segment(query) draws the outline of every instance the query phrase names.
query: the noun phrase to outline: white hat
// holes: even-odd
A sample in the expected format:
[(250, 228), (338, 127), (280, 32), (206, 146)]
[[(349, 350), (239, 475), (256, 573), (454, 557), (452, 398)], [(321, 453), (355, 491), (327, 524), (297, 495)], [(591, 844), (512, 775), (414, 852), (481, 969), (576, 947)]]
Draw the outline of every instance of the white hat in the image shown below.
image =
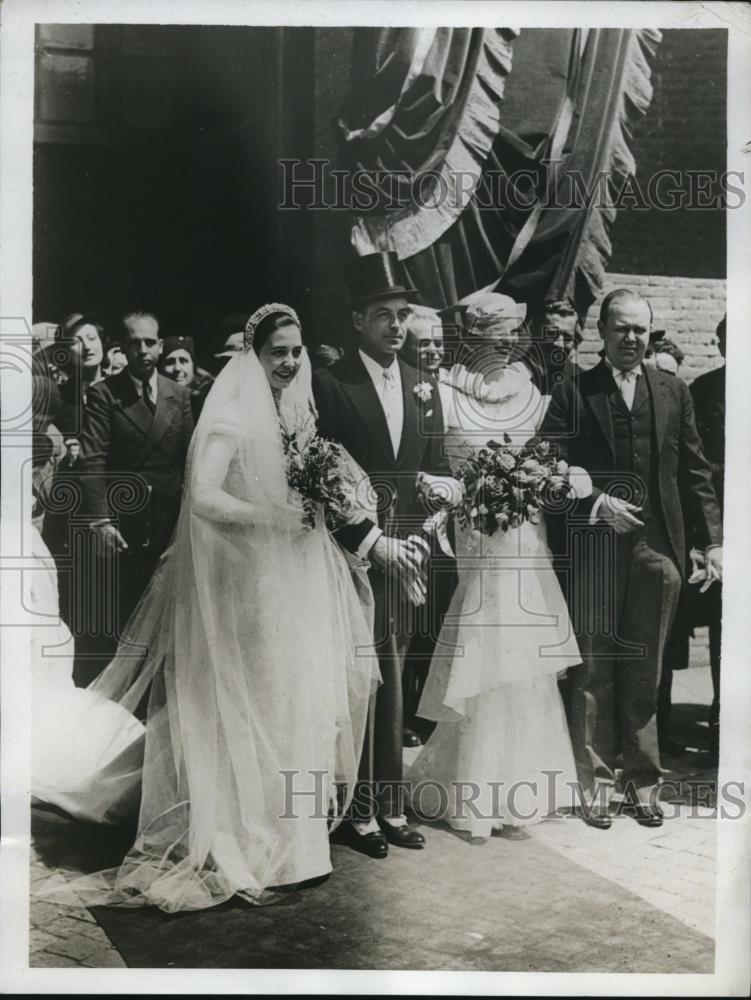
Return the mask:
[(509, 333), (518, 328), (525, 319), (527, 310), (526, 304), (516, 302), (509, 296), (493, 292), (487, 292), (468, 303), (465, 317), (465, 321), (468, 334), (479, 337), (492, 339), (499, 334)]

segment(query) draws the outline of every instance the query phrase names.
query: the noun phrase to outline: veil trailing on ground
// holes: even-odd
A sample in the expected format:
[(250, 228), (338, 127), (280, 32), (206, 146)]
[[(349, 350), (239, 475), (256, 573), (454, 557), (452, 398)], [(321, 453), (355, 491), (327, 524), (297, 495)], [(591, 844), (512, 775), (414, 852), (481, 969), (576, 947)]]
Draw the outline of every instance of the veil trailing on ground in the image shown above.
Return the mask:
[(79, 879), (70, 886), (83, 904), (154, 905), (172, 911), (212, 906), (238, 893), (261, 900), (267, 887), (301, 881), (330, 871), (326, 826), (338, 822), (352, 795), (363, 741), (369, 700), (379, 676), (373, 651), (368, 588), (362, 572), (356, 588), (347, 562), (320, 522), (312, 529), (303, 525), (302, 510), (287, 486), (280, 422), (301, 432), (313, 430), (309, 363), (304, 353), (300, 372), (277, 407), (260, 361), (252, 349), (236, 355), (222, 371), (208, 395), (189, 452), (183, 506), (171, 546), (126, 629), (116, 657), (93, 688), (134, 712), (148, 699), (140, 815), (136, 842), (119, 868)]

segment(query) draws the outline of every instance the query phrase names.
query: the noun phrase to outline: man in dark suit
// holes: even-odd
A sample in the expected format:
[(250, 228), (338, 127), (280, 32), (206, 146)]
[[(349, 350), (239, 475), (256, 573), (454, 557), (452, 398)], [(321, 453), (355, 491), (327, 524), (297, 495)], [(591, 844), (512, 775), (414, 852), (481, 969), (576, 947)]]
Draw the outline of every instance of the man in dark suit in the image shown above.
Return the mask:
[[(417, 712), (441, 628), (457, 583), (456, 562), (453, 552), (453, 522), (449, 519), (442, 530), (437, 531), (432, 540), (432, 551), (427, 567), (427, 589), (426, 600), (418, 617), (418, 626), (412, 638), (405, 659), (403, 671), (404, 747), (418, 747), (433, 731), (436, 723), (418, 717)], [(440, 367), (444, 354), (444, 337), (442, 320), (438, 311), (424, 306), (415, 306), (405, 324), (406, 336), (401, 356), (410, 366), (436, 379), (445, 420), (450, 401), (451, 387), (446, 370)]]
[[(712, 471), (712, 478), (722, 511), (724, 504), (725, 425), (725, 364), (696, 378), (690, 388), (695, 408), (697, 428)], [(697, 594), (694, 604), (694, 625), (709, 625), (709, 637), (710, 661), (713, 689), (713, 699), (709, 719), (711, 730), (711, 755), (716, 762), (719, 752), (720, 677), (720, 660), (722, 625), (722, 588), (715, 584), (707, 592)], [(722, 318), (716, 330), (719, 351), (724, 361), (726, 348), (726, 319)]]
[(606, 830), (611, 822), (601, 795), (615, 782), (616, 756), (622, 754), (623, 780), (640, 824), (656, 826), (663, 822), (655, 791), (661, 774), (656, 727), (656, 701), (664, 644), (676, 609), (685, 563), (684, 516), (689, 518), (699, 544), (704, 547), (709, 573), (719, 579), (722, 570), (721, 517), (709, 469), (696, 428), (690, 394), (684, 382), (642, 364), (651, 325), (650, 303), (629, 290), (618, 289), (603, 300), (598, 327), (604, 346), (604, 359), (593, 368), (555, 386), (540, 436), (555, 443), (563, 458), (588, 470), (593, 480), (593, 493), (561, 517), (549, 516), (551, 548), (565, 564), (567, 596), (583, 662), (572, 670), (571, 733), (580, 781), (593, 806), (585, 815), (590, 824)]
[(420, 534), (427, 515), (417, 499), (417, 473), (451, 474), (443, 449), (443, 418), (437, 384), (431, 376), (423, 375), (397, 357), (406, 337), (405, 324), (414, 290), (407, 285), (395, 253), (376, 253), (353, 260), (347, 272), (357, 350), (336, 364), (314, 372), (314, 389), (321, 435), (339, 441), (366, 472), (379, 498), (377, 524), (368, 521), (339, 530), (338, 538), (349, 550), (369, 559), (376, 606), (376, 643), (383, 682), (377, 693), (372, 732), (367, 736), (360, 777), (382, 788), (378, 803), (371, 800), (367, 786), (359, 788), (352, 826), (355, 846), (376, 858), (387, 855), (387, 841), (405, 847), (423, 847), (424, 837), (408, 826), (399, 806), (398, 785), (402, 778), (402, 665), (410, 630), (404, 620), (408, 604), (419, 605), (426, 597), (422, 568), (431, 546)]
[(523, 360), (531, 372), (533, 381), (542, 395), (550, 395), (555, 385), (566, 377), (576, 377), (582, 370), (576, 360), (576, 351), (582, 340), (581, 323), (572, 300), (567, 297), (561, 299), (546, 299), (533, 316), (531, 326), (531, 340), (525, 350)]
[(90, 388), (81, 438), (81, 478), (83, 493), (83, 511), (98, 538), (100, 553), (117, 564), (113, 579), (118, 593), (105, 613), (116, 611), (115, 641), (137, 603), (168, 544), (179, 514), (185, 461), (193, 427), (189, 390), (158, 374), (156, 366), (161, 350), (158, 319), (148, 312), (132, 312), (122, 318), (122, 341), (129, 367)]

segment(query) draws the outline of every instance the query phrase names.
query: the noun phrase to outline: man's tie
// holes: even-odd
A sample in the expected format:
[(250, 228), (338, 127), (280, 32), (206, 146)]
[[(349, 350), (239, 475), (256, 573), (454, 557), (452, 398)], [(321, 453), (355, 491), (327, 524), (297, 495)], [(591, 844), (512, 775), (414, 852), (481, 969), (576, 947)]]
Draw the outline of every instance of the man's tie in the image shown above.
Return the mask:
[(638, 373), (633, 370), (628, 371), (617, 371), (617, 382), (626, 406), (629, 411), (632, 409), (634, 398)]
[(153, 416), (155, 410), (155, 403), (153, 397), (151, 384), (149, 380), (142, 381), (143, 391), (143, 398)]
[(392, 372), (388, 369), (384, 369), (383, 374), (384, 380), (382, 401), (392, 445), (394, 456), (398, 455), (399, 443), (400, 445), (399, 434), (397, 404), (396, 396), (398, 391)]

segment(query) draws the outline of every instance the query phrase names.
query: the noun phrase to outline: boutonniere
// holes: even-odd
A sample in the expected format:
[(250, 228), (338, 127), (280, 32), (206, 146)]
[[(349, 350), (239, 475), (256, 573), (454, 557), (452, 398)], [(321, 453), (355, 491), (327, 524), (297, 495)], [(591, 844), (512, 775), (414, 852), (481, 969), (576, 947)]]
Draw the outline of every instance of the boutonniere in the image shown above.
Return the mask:
[(413, 391), (418, 400), (424, 403), (428, 402), (432, 398), (433, 390), (432, 384), (426, 381), (422, 381), (414, 385)]

